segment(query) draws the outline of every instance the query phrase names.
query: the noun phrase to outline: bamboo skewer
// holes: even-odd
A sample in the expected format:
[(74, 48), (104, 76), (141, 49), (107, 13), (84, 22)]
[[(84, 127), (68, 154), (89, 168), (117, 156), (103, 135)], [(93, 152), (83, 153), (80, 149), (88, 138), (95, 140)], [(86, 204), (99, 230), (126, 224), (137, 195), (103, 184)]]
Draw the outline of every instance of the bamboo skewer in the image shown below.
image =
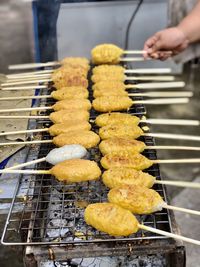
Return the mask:
[(0, 146), (13, 145), (27, 145), (34, 144), (47, 143), (51, 143), (54, 141), (50, 140), (34, 140), (32, 141), (26, 141), (20, 142), (22, 141), (16, 142), (12, 142), (0, 143)]
[(33, 111), (48, 110), (52, 110), (52, 107), (51, 106), (47, 107), (45, 106), (43, 107), (38, 107), (24, 108), (8, 109), (4, 109), (0, 110), (0, 113), (9, 112), (18, 112)]
[[(179, 135), (178, 136), (176, 134), (158, 133), (145, 133), (140, 136), (149, 136), (159, 138), (181, 140), (200, 141), (200, 136)], [(24, 145), (28, 144), (47, 143), (51, 143), (54, 141), (50, 140), (35, 140), (35, 141), (9, 142), (4, 143), (0, 143), (0, 146), (13, 145)], [(189, 163), (192, 162), (196, 163), (200, 162), (200, 159), (179, 159), (177, 160), (171, 159), (169, 160), (155, 160), (152, 162), (157, 163), (176, 163), (176, 162), (173, 161), (177, 161), (177, 163)], [(150, 148), (148, 149), (153, 149), (150, 145)], [(170, 149), (168, 148), (166, 148), (167, 146), (165, 148), (166, 149)], [(184, 148), (181, 149), (185, 150)], [(161, 149), (165, 149), (163, 148), (161, 148)], [(194, 150), (196, 150), (195, 148)]]
[(189, 150), (196, 151), (200, 151), (200, 147), (186, 146), (146, 146), (145, 149), (149, 149), (162, 150)]
[(191, 158), (187, 159), (175, 159), (159, 160), (153, 160), (151, 161), (155, 164), (169, 164), (174, 163), (178, 164), (187, 163), (200, 163), (200, 158)]
[(44, 70), (29, 72), (15, 73), (17, 74), (9, 74), (5, 76), (9, 79), (13, 79), (14, 77), (14, 79), (19, 77), (20, 78), (28, 76), (34, 77), (36, 75), (41, 75), (45, 74), (45, 75), (47, 74), (52, 75), (50, 74), (54, 72), (54, 69), (47, 69), (49, 70)]
[[(189, 91), (180, 92), (176, 91), (164, 92), (160, 92), (156, 91), (158, 92), (141, 93), (128, 93), (128, 96), (139, 97), (137, 96), (146, 97), (179, 97), (177, 98), (182, 97), (191, 97), (193, 96), (193, 92)], [(110, 95), (112, 95), (111, 93)]]
[(0, 101), (6, 101), (13, 100), (28, 99), (41, 99), (52, 98), (52, 96), (50, 95), (34, 95), (32, 96), (24, 96), (8, 97), (4, 97), (0, 98)]
[(38, 83), (36, 84), (43, 83), (47, 83), (53, 80), (51, 79), (47, 78), (49, 79), (30, 80), (26, 81), (19, 81), (11, 82), (7, 83), (9, 82), (3, 83), (2, 82), (1, 87), (6, 88), (10, 87), (9, 86), (17, 85), (32, 84)]
[(144, 133), (146, 134), (142, 134), (142, 136), (149, 136), (157, 138), (166, 139), (166, 138), (168, 139), (183, 140), (196, 141), (200, 141), (200, 136), (187, 135), (177, 134), (161, 133)]
[(199, 245), (200, 245), (200, 241), (193, 239), (189, 238), (179, 235), (171, 233), (161, 230), (151, 227), (141, 224), (138, 224), (138, 227), (143, 230), (152, 232), (160, 235), (169, 237), (175, 239), (176, 239), (187, 242), (192, 244)]
[(190, 214), (197, 215), (199, 216), (200, 215), (200, 211), (198, 211), (190, 209), (183, 208), (170, 205), (169, 205), (165, 203), (163, 206), (163, 208), (169, 209), (171, 210), (178, 211)]
[(139, 62), (149, 60), (154, 60), (150, 58), (145, 59), (144, 57), (123, 57), (125, 58), (120, 58), (120, 62)]
[[(191, 97), (193, 96), (193, 92), (187, 91), (183, 92), (158, 92), (140, 93), (129, 93), (128, 96), (132, 96), (136, 97), (140, 96), (145, 97), (180, 97)], [(50, 95), (35, 95), (31, 96), (24, 96), (6, 97), (1, 97), (0, 100), (1, 101), (17, 100), (24, 99), (39, 99), (52, 98), (52, 96)]]
[(2, 88), (0, 90), (4, 91), (15, 90), (13, 91), (18, 90), (30, 90), (43, 89), (47, 88), (47, 85), (39, 85), (35, 84), (37, 85), (23, 86), (18, 86)]
[[(185, 85), (185, 83), (181, 81), (177, 82), (170, 82), (152, 83), (148, 83), (130, 84), (126, 85), (126, 89), (132, 89), (136, 88), (141, 89), (158, 89), (175, 88), (183, 88)], [(36, 86), (30, 85), (32, 86), (16, 86), (3, 88), (0, 90), (6, 90), (4, 91), (11, 90), (28, 90), (43, 89), (48, 87), (45, 85), (34, 85)]]
[(125, 81), (173, 81), (175, 80), (175, 76), (137, 76), (139, 77), (133, 76), (126, 76), (125, 79)]
[[(144, 119), (140, 120), (141, 123), (145, 123), (159, 125), (157, 124), (166, 125), (174, 125), (191, 126), (198, 126), (200, 125), (200, 121), (196, 120), (192, 120), (172, 119)], [(18, 115), (20, 116), (14, 115), (9, 115), (11, 116), (4, 115), (6, 116), (0, 116), (0, 119), (49, 119), (49, 116), (40, 115), (36, 116), (26, 115)], [(95, 122), (91, 120), (90, 120), (90, 122)]]
[(13, 135), (27, 133), (34, 133), (41, 132), (45, 132), (49, 130), (49, 128), (43, 128), (39, 129), (35, 129), (25, 130), (16, 131), (6, 132), (0, 133), (0, 136)]
[[(52, 61), (54, 62), (37, 63), (18, 64), (8, 66), (9, 70), (26, 69), (36, 68), (47, 67), (60, 66), (61, 64), (61, 62), (57, 61)], [(124, 54), (130, 54), (143, 55), (147, 53), (146, 51), (140, 50), (132, 50), (128, 51), (124, 51)], [(134, 58), (128, 58), (128, 61), (142, 61), (146, 60), (142, 57), (138, 57)], [(126, 58), (121, 58), (120, 61), (127, 61)], [(146, 59), (149, 60), (151, 59)]]
[(124, 49), (123, 54), (139, 54), (140, 55), (147, 54), (147, 51), (143, 50), (125, 50)]
[(178, 181), (162, 180), (155, 180), (155, 182), (153, 183), (158, 184), (167, 185), (181, 187), (185, 187), (189, 188), (200, 189), (200, 183), (188, 182), (182, 181)]
[(129, 89), (135, 88), (142, 89), (159, 89), (164, 88), (162, 89), (171, 88), (183, 88), (185, 86), (185, 82), (181, 81), (177, 81), (179, 82), (169, 82), (153, 83), (144, 83), (134, 84), (130, 84), (126, 85), (126, 88)]
[[(30, 72), (21, 73), (13, 74), (6, 75), (7, 79), (13, 81), (11, 80), (26, 79), (41, 77), (49, 77), (54, 71), (54, 69), (48, 69), (50, 70), (45, 70)], [(169, 68), (141, 68), (139, 69), (124, 69), (124, 73), (127, 74), (164, 74), (168, 74), (172, 72), (173, 71)]]
[(38, 159), (27, 162), (10, 167), (6, 168), (4, 169), (6, 170), (13, 170), (21, 168), (35, 164), (40, 163), (46, 161), (46, 157), (44, 157), (39, 159)]
[(13, 82), (19, 82), (24, 81), (24, 82), (32, 80), (35, 82), (36, 82), (41, 79), (49, 79), (51, 78), (51, 74), (41, 74), (39, 75), (40, 74), (32, 76), (27, 76), (23, 77), (23, 76), (19, 78), (11, 78), (13, 79), (8, 78), (6, 81), (6, 85), (7, 83), (8, 85)]
[(192, 120), (176, 119), (153, 119), (150, 118), (146, 119), (142, 119), (139, 121), (144, 123), (158, 125), (158, 124), (167, 125), (174, 125), (191, 126), (200, 126), (200, 121), (196, 120)]
[(33, 63), (21, 64), (17, 64), (8, 66), (8, 69), (11, 70), (19, 70), (30, 69), (34, 68), (49, 67), (59, 66), (60, 64), (60, 62), (55, 62), (54, 60), (54, 62), (38, 63)]
[(15, 115), (11, 115), (9, 116), (0, 116), (0, 119), (49, 119), (49, 116), (41, 115), (18, 115), (20, 116)]
[[(1, 170), (0, 169), (0, 173), (4, 173), (25, 174), (51, 174), (50, 170), (19, 170), (18, 168), (26, 167), (27, 166), (38, 163), (44, 162), (46, 159), (44, 156), (43, 158), (35, 160), (21, 164), (14, 166)], [(159, 180), (155, 180), (155, 183), (158, 184), (170, 185), (184, 187), (188, 187), (198, 189), (200, 189), (200, 183), (187, 182), (181, 181), (175, 181)], [(184, 212), (186, 212), (197, 215), (200, 215), (200, 211), (195, 211), (181, 208), (177, 207), (171, 206), (165, 203), (163, 206), (163, 208), (167, 208), (172, 209), (177, 208), (174, 210), (182, 211), (180, 210), (184, 210)]]
[[(132, 104), (167, 104), (179, 104), (188, 103), (189, 101), (189, 99), (187, 98), (169, 98), (164, 99), (160, 99), (146, 100), (142, 100), (132, 101)], [(7, 109), (4, 109), (0, 110), (0, 113), (13, 112), (21, 112), (30, 111), (47, 110), (52, 110), (53, 108), (53, 106), (45, 106), (41, 107), (37, 107), (25, 108)]]
[[(2, 169), (4, 170), (0, 170), (0, 174), (4, 173), (17, 174), (47, 174), (47, 175), (51, 174), (51, 169), (49, 170), (12, 170)], [(198, 216), (200, 215), (200, 211), (198, 211), (190, 209), (183, 208), (169, 205), (167, 203), (163, 203), (162, 207), (168, 209), (179, 211), (186, 213), (192, 214), (194, 215), (198, 215)]]
[(127, 73), (143, 74), (165, 74), (170, 73), (173, 71), (169, 68), (142, 68), (140, 69), (126, 69), (125, 68), (124, 73), (129, 74)]
[[(16, 85), (28, 84), (39, 83), (47, 83), (53, 81), (50, 75), (43, 76), (39, 75), (41, 76), (31, 77), (28, 80), (27, 78), (23, 79), (9, 80), (4, 83), (1, 84), (2, 87), (6, 87)], [(141, 76), (137, 77), (133, 76), (125, 76), (124, 80), (127, 81), (174, 81), (176, 77), (172, 76)]]

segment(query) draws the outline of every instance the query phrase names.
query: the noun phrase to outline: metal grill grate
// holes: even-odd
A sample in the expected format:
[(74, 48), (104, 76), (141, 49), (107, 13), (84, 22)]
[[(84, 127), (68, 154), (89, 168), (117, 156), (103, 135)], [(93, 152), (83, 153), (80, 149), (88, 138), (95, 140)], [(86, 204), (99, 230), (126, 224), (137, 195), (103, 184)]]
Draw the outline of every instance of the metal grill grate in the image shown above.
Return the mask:
[[(20, 177), (15, 196), (12, 202), (3, 234), (2, 239), (2, 244), (19, 245), (40, 245), (79, 244), (81, 245), (91, 243), (96, 243), (116, 241), (120, 242), (127, 241), (141, 242), (143, 240), (152, 240), (157, 239), (161, 240), (167, 238), (149, 232), (145, 232), (141, 230), (135, 234), (125, 238), (123, 237), (117, 238), (111, 237), (104, 233), (97, 231), (85, 223), (83, 216), (85, 206), (89, 203), (102, 202), (106, 201), (108, 189), (103, 184), (101, 180), (75, 184), (67, 185), (57, 181), (50, 175), (24, 175)], [(163, 209), (161, 212), (157, 212), (149, 215), (138, 216), (139, 223), (167, 231), (171, 231), (171, 221), (167, 210)], [(42, 144), (41, 146), (35, 145), (31, 147), (27, 161), (37, 158), (45, 157), (50, 150), (54, 148), (54, 144)], [(147, 114), (143, 105), (136, 105), (128, 112), (140, 116)], [(154, 165), (146, 171), (160, 180), (160, 173), (158, 165)], [(90, 158), (98, 162), (101, 156), (97, 147), (90, 150)], [(166, 201), (166, 194), (163, 185), (155, 185), (154, 188)], [(38, 120), (36, 124), (37, 128), (47, 127), (52, 124), (47, 120)], [(144, 155), (151, 159), (156, 159), (156, 154), (154, 150), (145, 150)], [(52, 166), (45, 162), (35, 165), (35, 169), (48, 169)], [(150, 146), (154, 145), (154, 140), (150, 137), (139, 138)], [(27, 194), (23, 198), (18, 195), (22, 188), (26, 190)], [(51, 138), (48, 133), (42, 133), (42, 139), (47, 139)], [(90, 110), (92, 119), (98, 115), (96, 111)], [(40, 106), (46, 104), (46, 100), (40, 100)], [(54, 101), (48, 99), (48, 105), (52, 105)], [(19, 205), (21, 206), (21, 213), (17, 212)], [(98, 131), (97, 127), (93, 124), (93, 130)], [(49, 113), (45, 111), (40, 113), (47, 115)], [(134, 89), (133, 92), (138, 91)], [(28, 168), (32, 169), (32, 166)]]

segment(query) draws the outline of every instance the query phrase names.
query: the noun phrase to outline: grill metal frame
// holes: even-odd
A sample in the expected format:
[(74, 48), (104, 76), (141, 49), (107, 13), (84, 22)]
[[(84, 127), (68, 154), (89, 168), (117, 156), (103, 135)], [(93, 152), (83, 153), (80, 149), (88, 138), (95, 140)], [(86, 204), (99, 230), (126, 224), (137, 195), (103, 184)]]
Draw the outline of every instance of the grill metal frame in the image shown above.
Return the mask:
[[(5, 245), (24, 245), (36, 249), (36, 245), (52, 246), (58, 250), (63, 250), (62, 245), (65, 245), (65, 249), (68, 248), (73, 257), (83, 257), (92, 253), (87, 249), (91, 248), (93, 253), (96, 247), (96, 256), (104, 255), (115, 255), (114, 250), (118, 251), (123, 250), (127, 254), (136, 249), (140, 250), (142, 248), (146, 254), (149, 247), (154, 248), (155, 252), (159, 250), (174, 251), (177, 246), (183, 248), (181, 243), (169, 238), (141, 230), (137, 233), (129, 237), (122, 237), (118, 238), (110, 237), (106, 234), (95, 230), (83, 222), (83, 213), (85, 202), (89, 203), (105, 201), (108, 190), (101, 181), (93, 181), (79, 184), (65, 185), (55, 180), (55, 178), (49, 175), (20, 175), (19, 179), (11, 205), (1, 239), (1, 243)], [(163, 210), (150, 215), (138, 216), (139, 222), (160, 229), (172, 232), (177, 231), (176, 225), (172, 211)], [(51, 149), (55, 147), (53, 144), (42, 144), (40, 145), (32, 145), (27, 156), (27, 161), (37, 158), (44, 157)], [(134, 115), (141, 117), (146, 114), (145, 106), (141, 105), (134, 105), (128, 112)], [(165, 186), (161, 185), (154, 185), (154, 188), (164, 199), (167, 203), (167, 198)], [(154, 165), (147, 171), (156, 177), (156, 179), (161, 179), (159, 165)], [(90, 159), (99, 162), (100, 154), (97, 147), (91, 150)], [(36, 128), (47, 127), (52, 124), (47, 120), (43, 120), (39, 119), (36, 124)], [(155, 150), (145, 150), (144, 155), (151, 159), (157, 159)], [(150, 137), (141, 137), (140, 139), (150, 146), (155, 145), (154, 139)], [(36, 165), (34, 169), (49, 169), (50, 165), (46, 161)], [(55, 102), (49, 99), (47, 100), (42, 99), (39, 104), (42, 106), (45, 104), (51, 105)], [(36, 136), (37, 138), (47, 139), (51, 138), (47, 132)], [(26, 187), (27, 193), (23, 198), (19, 195), (22, 186)], [(60, 232), (56, 237), (49, 237), (49, 232), (53, 230)], [(50, 216), (53, 214), (59, 214), (58, 210), (61, 210), (61, 220)], [(91, 118), (95, 118), (99, 113), (91, 109)], [(16, 212), (16, 208), (21, 204), (22, 208), (20, 216)], [(92, 101), (91, 82), (89, 86), (90, 94), (90, 99)], [(42, 111), (41, 114), (48, 115), (50, 111)], [(60, 220), (56, 226), (51, 221)], [(43, 90), (42, 94), (47, 94), (50, 90)], [(92, 129), (97, 132), (97, 127), (93, 125)], [(15, 241), (13, 241), (14, 234), (17, 235)], [(139, 92), (136, 88), (131, 92)], [(140, 96), (134, 100), (142, 100)], [(35, 136), (29, 136), (33, 140)], [(12, 235), (12, 241), (8, 238)], [(146, 126), (144, 122), (141, 126)], [(66, 214), (71, 210), (71, 214)], [(58, 191), (60, 196), (58, 198)], [(25, 169), (31, 169), (30, 167)]]

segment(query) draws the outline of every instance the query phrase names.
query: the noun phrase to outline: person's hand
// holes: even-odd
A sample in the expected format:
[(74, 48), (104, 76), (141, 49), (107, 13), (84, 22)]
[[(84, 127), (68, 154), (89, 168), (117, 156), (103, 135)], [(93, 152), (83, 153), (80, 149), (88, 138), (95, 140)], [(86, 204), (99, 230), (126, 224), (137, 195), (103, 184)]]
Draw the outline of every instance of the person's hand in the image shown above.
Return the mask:
[(144, 49), (147, 53), (145, 54), (145, 58), (146, 58), (150, 57), (155, 59), (166, 60), (166, 59), (183, 51), (187, 47), (189, 42), (186, 37), (183, 31), (177, 27), (173, 27), (158, 32), (147, 40), (144, 45)]

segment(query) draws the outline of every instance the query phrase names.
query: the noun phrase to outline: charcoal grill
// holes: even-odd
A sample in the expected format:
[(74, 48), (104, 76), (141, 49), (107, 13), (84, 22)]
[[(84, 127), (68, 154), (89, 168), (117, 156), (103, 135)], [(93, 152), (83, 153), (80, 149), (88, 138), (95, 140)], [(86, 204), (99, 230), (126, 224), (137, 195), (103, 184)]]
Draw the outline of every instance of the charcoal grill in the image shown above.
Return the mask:
[[(26, 260), (27, 266), (37, 266), (32, 264), (45, 259), (60, 260), (87, 257), (141, 255), (159, 254), (165, 256), (169, 264), (165, 266), (185, 266), (185, 251), (182, 242), (152, 233), (141, 230), (135, 234), (128, 237), (111, 237), (104, 233), (100, 232), (85, 224), (83, 216), (84, 209), (88, 203), (102, 202), (106, 200), (108, 190), (100, 180), (68, 185), (57, 181), (50, 175), (20, 175), (19, 179), (7, 218), (1, 241), (5, 245), (21, 245), (26, 246)], [(166, 231), (178, 233), (173, 213), (164, 209), (151, 215), (138, 216), (139, 222), (145, 225), (157, 228)], [(27, 157), (27, 161), (37, 158), (45, 157), (50, 150), (54, 148), (54, 144), (42, 144), (40, 145), (31, 145)], [(144, 105), (134, 105), (128, 112), (141, 118), (146, 112)], [(90, 152), (89, 158), (99, 163), (101, 155), (98, 148), (92, 148)], [(156, 184), (154, 188), (164, 199), (167, 203), (167, 196), (165, 186)], [(154, 165), (146, 171), (158, 179), (161, 179), (158, 165)], [(36, 122), (36, 128), (47, 127), (51, 125), (50, 121), (41, 119)], [(143, 141), (149, 146), (155, 145), (154, 139), (150, 137), (142, 137), (139, 139)], [(150, 159), (156, 159), (156, 151), (149, 149), (143, 153)], [(35, 165), (35, 169), (48, 169), (52, 166), (45, 162)], [(41, 106), (45, 104), (52, 105), (55, 101), (48, 99), (39, 101)], [(49, 139), (50, 137), (48, 133), (38, 134), (36, 138)], [(95, 111), (91, 109), (91, 118), (93, 119), (99, 114)], [(91, 82), (89, 86), (90, 94), (90, 99), (92, 101)], [(51, 90), (51, 88), (41, 92), (45, 94)], [(41, 114), (48, 115), (50, 111), (45, 111)], [(93, 130), (97, 132), (97, 127), (93, 125)], [(23, 197), (20, 193), (21, 191), (26, 192)], [(133, 99), (142, 100), (141, 96)], [(136, 88), (131, 92), (139, 92)], [(21, 213), (17, 212), (21, 205)], [(35, 139), (30, 134), (29, 139)], [(146, 126), (144, 122), (141, 127)], [(89, 72), (89, 82), (91, 74)]]

